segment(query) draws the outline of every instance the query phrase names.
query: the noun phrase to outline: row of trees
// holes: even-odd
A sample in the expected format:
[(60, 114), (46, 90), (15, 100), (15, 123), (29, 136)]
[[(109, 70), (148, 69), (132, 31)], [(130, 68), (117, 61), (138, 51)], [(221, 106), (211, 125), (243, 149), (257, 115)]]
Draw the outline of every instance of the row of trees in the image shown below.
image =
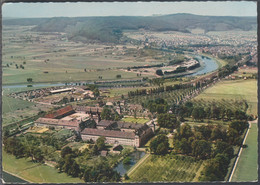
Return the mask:
[(173, 112), (175, 112), (178, 116), (178, 117), (182, 118), (181, 120), (185, 117), (192, 117), (194, 120), (201, 121), (204, 119), (214, 119), (231, 120), (235, 119), (236, 120), (244, 120), (248, 119), (248, 117), (244, 111), (240, 110), (232, 110), (228, 108), (217, 106), (214, 102), (206, 106), (208, 107), (203, 107), (198, 105), (196, 106), (191, 102), (186, 102), (185, 104), (178, 107), (173, 107)]
[(128, 93), (128, 97), (131, 97), (129, 98), (136, 96), (151, 94), (156, 94), (164, 92), (172, 91), (180, 89), (184, 89), (192, 87), (192, 85), (186, 84), (176, 84), (174, 85), (164, 86), (156, 88), (146, 89), (142, 89), (140, 90), (138, 89), (134, 91), (129, 91)]

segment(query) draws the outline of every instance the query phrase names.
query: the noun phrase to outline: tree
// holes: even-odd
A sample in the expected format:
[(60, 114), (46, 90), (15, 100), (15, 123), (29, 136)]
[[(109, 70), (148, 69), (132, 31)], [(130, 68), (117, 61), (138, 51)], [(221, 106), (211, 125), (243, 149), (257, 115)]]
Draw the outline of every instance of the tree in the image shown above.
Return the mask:
[(68, 146), (64, 147), (61, 151), (61, 157), (64, 158), (65, 158), (66, 155), (71, 154), (72, 154), (72, 150), (71, 147)]
[(241, 135), (248, 126), (248, 125), (247, 121), (234, 121), (230, 123), (229, 128), (231, 128), (235, 129), (238, 133), (239, 134)]
[(27, 78), (27, 82), (30, 83), (34, 80), (31, 78)]
[(117, 76), (116, 74), (116, 78), (119, 78), (117, 79), (121, 78), (121, 76), (119, 73)]
[(105, 140), (106, 140), (104, 136), (100, 136), (96, 141), (96, 144), (99, 151), (104, 149), (105, 147)]
[(110, 109), (106, 107), (104, 107), (101, 113), (101, 116), (102, 120), (111, 120), (111, 116), (112, 112), (111, 109)]
[(192, 116), (195, 120), (199, 120), (202, 121), (205, 116), (206, 115), (203, 107), (195, 107), (192, 112)]
[(206, 159), (210, 157), (211, 151), (211, 143), (208, 142), (204, 140), (195, 140), (192, 144), (192, 155), (197, 159)]
[(181, 125), (179, 129), (177, 129), (176, 137), (179, 139), (185, 138), (187, 139), (192, 136), (193, 136), (193, 131), (192, 133), (191, 126), (189, 124), (185, 123)]
[(158, 124), (160, 127), (174, 129), (178, 128), (180, 124), (177, 120), (176, 116), (172, 114), (166, 113), (164, 114), (159, 114), (158, 117)]
[(163, 74), (162, 70), (161, 69), (157, 69), (156, 72), (157, 75), (162, 76)]
[(93, 92), (94, 96), (97, 97), (100, 95), (100, 92), (98, 88), (95, 88)]
[(159, 155), (163, 155), (167, 153), (168, 153), (169, 145), (168, 138), (165, 134), (161, 134), (159, 135), (151, 141), (150, 146), (150, 151), (155, 154)]

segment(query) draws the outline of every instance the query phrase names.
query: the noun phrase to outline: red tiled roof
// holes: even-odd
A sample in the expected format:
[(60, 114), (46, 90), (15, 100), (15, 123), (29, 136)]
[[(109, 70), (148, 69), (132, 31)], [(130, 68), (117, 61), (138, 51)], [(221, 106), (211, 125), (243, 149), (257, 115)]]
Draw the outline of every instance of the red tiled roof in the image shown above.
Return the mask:
[(93, 135), (97, 136), (112, 137), (118, 138), (133, 139), (135, 138), (135, 134), (132, 132), (126, 132), (111, 130), (103, 130), (90, 128), (86, 128), (80, 133), (83, 135)]
[(55, 118), (63, 115), (72, 111), (74, 111), (71, 105), (70, 105), (68, 106), (67, 106), (63, 108), (57, 110), (53, 113), (48, 114), (43, 117), (45, 118)]

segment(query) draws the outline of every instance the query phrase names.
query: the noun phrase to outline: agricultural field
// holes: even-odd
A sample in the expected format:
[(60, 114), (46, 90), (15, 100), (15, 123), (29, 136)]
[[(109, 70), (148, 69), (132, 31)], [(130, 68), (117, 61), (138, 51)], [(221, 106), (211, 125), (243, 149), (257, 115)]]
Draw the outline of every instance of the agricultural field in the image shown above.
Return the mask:
[(144, 118), (138, 118), (130, 117), (126, 117), (122, 119), (122, 121), (134, 123), (138, 123), (143, 124), (147, 123), (149, 120)]
[(202, 160), (198, 161), (196, 161), (189, 157), (181, 156), (173, 156), (169, 155), (163, 156), (150, 155), (146, 160), (133, 171), (133, 173), (129, 174), (130, 179), (126, 182), (162, 182), (160, 181), (169, 182), (191, 182), (196, 180), (198, 175), (199, 175), (200, 170), (202, 170), (204, 162)]
[(12, 173), (17, 175), (21, 177), (30, 182), (45, 183), (83, 183), (83, 180), (82, 180), (78, 178), (73, 178), (68, 176), (64, 173), (58, 173), (58, 170), (52, 167), (48, 166), (44, 164), (36, 163), (31, 162), (30, 159), (27, 159), (23, 158), (17, 159), (12, 155), (7, 154), (6, 152), (2, 151), (3, 163), (2, 163), (4, 171)]
[(237, 101), (246, 100), (249, 106), (247, 112), (249, 114), (257, 115), (257, 101), (258, 103), (257, 96), (257, 80), (251, 79), (250, 80), (246, 80), (226, 81), (222, 81), (211, 87), (205, 90), (205, 91), (195, 98), (195, 100), (199, 100), (202, 99), (205, 101), (217, 101), (221, 100), (221, 101), (225, 100), (230, 101)]
[(37, 104), (36, 103), (14, 98), (7, 96), (9, 93), (35, 89), (37, 87), (25, 87), (23, 88), (3, 88), (2, 101), (3, 102), (2, 107), (2, 115), (3, 125), (7, 125), (11, 123), (19, 121), (33, 116), (37, 115), (40, 110), (41, 110), (45, 111), (50, 109), (51, 108), (49, 105)]
[(252, 123), (250, 128), (249, 131), (248, 136), (245, 143), (248, 147), (244, 148), (242, 152), (232, 179), (232, 182), (246, 182), (257, 181), (258, 179), (258, 170), (257, 172), (258, 166), (258, 154), (257, 156), (258, 150), (258, 146), (257, 148), (258, 142), (257, 143), (258, 134), (258, 130), (257, 123)]
[[(122, 71), (117, 69), (150, 64), (160, 64), (170, 57), (163, 52), (146, 49), (138, 50), (137, 46), (129, 45), (118, 45), (113, 47), (102, 44), (86, 44), (67, 41), (65, 37), (64, 39), (63, 33), (58, 34), (43, 34), (36, 32), (30, 31), (31, 26), (8, 26), (3, 28), (3, 84), (27, 83), (27, 78), (32, 78), (34, 82), (66, 82), (88, 80), (98, 80), (101, 75), (103, 80), (109, 80), (116, 79), (116, 74), (121, 74), (122, 79), (132, 79), (137, 78), (136, 73)], [(141, 76), (148, 76), (144, 74)]]

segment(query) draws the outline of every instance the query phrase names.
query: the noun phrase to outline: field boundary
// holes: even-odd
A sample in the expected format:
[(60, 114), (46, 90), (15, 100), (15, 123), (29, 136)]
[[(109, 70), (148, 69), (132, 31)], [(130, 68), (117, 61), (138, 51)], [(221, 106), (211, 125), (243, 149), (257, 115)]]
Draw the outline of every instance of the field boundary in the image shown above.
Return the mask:
[(129, 170), (126, 174), (129, 176), (143, 163), (146, 159), (149, 159), (147, 158), (151, 155), (149, 154), (147, 154), (142, 158), (131, 168)]

